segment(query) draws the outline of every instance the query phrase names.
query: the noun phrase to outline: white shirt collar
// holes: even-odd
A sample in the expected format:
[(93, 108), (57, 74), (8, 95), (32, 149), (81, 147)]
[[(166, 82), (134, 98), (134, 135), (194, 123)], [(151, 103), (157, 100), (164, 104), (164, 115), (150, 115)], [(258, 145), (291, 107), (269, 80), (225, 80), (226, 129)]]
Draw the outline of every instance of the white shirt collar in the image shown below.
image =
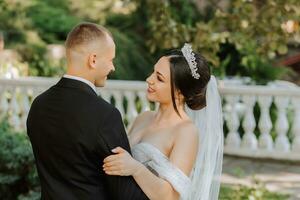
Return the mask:
[(88, 80), (85, 79), (80, 77), (66, 74), (62, 76), (65, 78), (71, 79), (75, 80), (80, 81), (90, 86), (95, 92), (97, 94), (96, 88), (94, 84)]

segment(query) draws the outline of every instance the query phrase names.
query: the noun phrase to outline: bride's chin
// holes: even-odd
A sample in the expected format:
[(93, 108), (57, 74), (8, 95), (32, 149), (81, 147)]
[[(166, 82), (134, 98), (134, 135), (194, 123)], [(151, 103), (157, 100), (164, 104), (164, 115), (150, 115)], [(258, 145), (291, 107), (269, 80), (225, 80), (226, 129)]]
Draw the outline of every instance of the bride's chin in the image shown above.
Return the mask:
[(155, 102), (155, 98), (153, 98), (151, 94), (148, 93), (146, 96), (147, 100), (151, 102)]

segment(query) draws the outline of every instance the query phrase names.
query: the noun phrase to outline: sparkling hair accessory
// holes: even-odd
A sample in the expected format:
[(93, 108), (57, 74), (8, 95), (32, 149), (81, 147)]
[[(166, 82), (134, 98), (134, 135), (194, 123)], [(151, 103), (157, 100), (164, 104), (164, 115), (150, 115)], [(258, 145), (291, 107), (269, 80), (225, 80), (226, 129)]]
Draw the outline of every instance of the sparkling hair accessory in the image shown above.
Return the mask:
[(193, 78), (198, 79), (200, 78), (200, 74), (197, 71), (197, 65), (195, 55), (193, 52), (192, 47), (190, 44), (185, 43), (183, 47), (181, 48), (181, 52), (182, 52), (185, 58), (188, 63), (189, 67), (190, 67)]

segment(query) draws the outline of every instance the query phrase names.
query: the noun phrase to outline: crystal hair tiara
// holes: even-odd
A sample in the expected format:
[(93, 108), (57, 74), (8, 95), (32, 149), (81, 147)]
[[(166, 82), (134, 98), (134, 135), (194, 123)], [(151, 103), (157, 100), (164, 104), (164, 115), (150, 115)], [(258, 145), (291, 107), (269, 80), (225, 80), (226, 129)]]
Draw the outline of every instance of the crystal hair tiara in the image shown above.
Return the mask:
[(198, 79), (200, 78), (200, 74), (197, 71), (197, 64), (196, 60), (195, 55), (193, 52), (192, 47), (190, 44), (185, 43), (183, 47), (181, 48), (181, 52), (182, 52), (184, 56), (187, 61), (191, 71), (193, 78)]

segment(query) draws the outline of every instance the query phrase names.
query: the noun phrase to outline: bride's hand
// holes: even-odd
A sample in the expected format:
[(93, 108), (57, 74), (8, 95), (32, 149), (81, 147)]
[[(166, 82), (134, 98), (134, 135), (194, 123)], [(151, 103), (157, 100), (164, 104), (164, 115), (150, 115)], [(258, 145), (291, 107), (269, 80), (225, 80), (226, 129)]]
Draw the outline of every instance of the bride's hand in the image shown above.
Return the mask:
[(142, 165), (142, 164), (135, 160), (127, 151), (120, 147), (117, 147), (111, 151), (116, 154), (109, 156), (104, 159), (103, 169), (106, 174), (111, 175), (127, 176), (131, 176), (138, 172)]

